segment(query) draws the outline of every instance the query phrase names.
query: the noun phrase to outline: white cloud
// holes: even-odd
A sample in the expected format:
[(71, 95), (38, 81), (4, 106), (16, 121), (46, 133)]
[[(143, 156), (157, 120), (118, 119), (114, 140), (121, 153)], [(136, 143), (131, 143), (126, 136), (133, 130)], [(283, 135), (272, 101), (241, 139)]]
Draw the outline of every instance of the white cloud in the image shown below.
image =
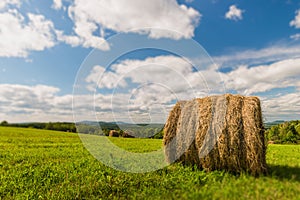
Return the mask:
[[(108, 50), (111, 48), (105, 38), (110, 31), (127, 33), (132, 32), (149, 35), (152, 38), (163, 38), (161, 37), (176, 39), (193, 37), (195, 28), (199, 22), (201, 15), (198, 11), (185, 5), (179, 5), (176, 0), (155, 0), (151, 1), (129, 0), (108, 1), (104, 0), (74, 0), (68, 8), (68, 13), (71, 19), (75, 23), (73, 28), (74, 34), (68, 35), (62, 31), (56, 30), (53, 23), (42, 15), (29, 13), (25, 15), (21, 14), (16, 8), (21, 4), (19, 0), (2, 0), (0, 4), (0, 57), (27, 57), (30, 51), (42, 51), (48, 48), (55, 46), (57, 42), (63, 42), (72, 46), (82, 46), (88, 48), (97, 48), (103, 50)], [(64, 7), (62, 0), (53, 0), (53, 9), (60, 9)], [(178, 33), (167, 32), (159, 29), (168, 29)]]
[[(85, 120), (95, 120), (95, 114), (97, 113), (99, 120), (113, 121), (114, 117), (118, 121), (128, 121), (133, 117), (137, 116), (137, 113), (145, 112), (149, 109), (154, 108), (161, 107), (161, 105), (144, 105), (140, 108), (137, 101), (132, 100), (128, 105), (124, 106), (124, 100), (130, 99), (130, 94), (123, 94), (121, 93), (115, 94), (112, 99), (111, 94), (82, 95), (74, 95), (70, 94), (62, 95), (58, 95), (60, 89), (56, 87), (44, 85), (36, 85), (32, 86), (12, 84), (0, 84), (0, 121), (5, 120), (12, 122), (34, 122), (45, 121), (43, 122), (52, 121), (73, 121), (73, 108), (76, 114), (78, 121)], [(130, 109), (130, 117), (128, 112)], [(72, 102), (74, 102), (73, 106), (72, 109)], [(163, 116), (156, 116), (158, 118)]]
[(1, 0), (0, 3), (0, 10), (1, 10), (9, 6), (10, 5), (20, 6), (21, 4), (20, 0)]
[[(147, 34), (152, 38), (161, 38), (163, 37), (176, 39), (185, 38), (190, 38), (194, 36), (194, 31), (199, 21), (201, 14), (193, 8), (189, 8), (185, 5), (179, 5), (176, 0), (154, 0), (150, 1), (130, 0), (107, 1), (105, 0), (91, 0), (87, 1), (83, 0), (75, 0), (73, 4), (68, 8), (70, 18), (74, 21), (74, 32), (82, 41), (83, 46), (88, 47), (94, 47), (106, 50), (108, 49), (108, 44), (106, 44), (104, 39), (106, 32), (105, 30), (111, 30), (117, 32), (125, 32), (123, 33), (133, 32), (143, 34)], [(170, 34), (170, 32), (160, 31), (157, 29), (167, 29), (179, 33)]]
[(280, 95), (273, 97), (269, 98), (263, 97), (261, 98), (262, 102), (262, 107), (266, 121), (285, 120), (292, 120), (299, 119), (300, 105), (300, 94), (298, 93), (290, 93), (288, 94)]
[(295, 84), (299, 83), (300, 71), (300, 59), (290, 59), (281, 61), (268, 65), (263, 65), (252, 67), (250, 68), (246, 66), (242, 66), (228, 73), (224, 73), (223, 76), (225, 80), (226, 86), (228, 89), (232, 89), (237, 91), (242, 94), (249, 95), (254, 93), (270, 91), (271, 89), (280, 88), (285, 88), (291, 86), (295, 86)]
[(83, 41), (80, 37), (76, 36), (72, 36), (64, 35), (63, 31), (57, 30), (56, 29), (56, 34), (57, 40), (63, 42), (72, 46), (73, 47), (75, 47), (80, 45), (84, 42)]
[(246, 50), (242, 51), (236, 50), (236, 52), (218, 56), (213, 57), (213, 59), (220, 68), (224, 67), (228, 67), (235, 68), (241, 65), (247, 65), (245, 66), (254, 65), (260, 65), (261, 63), (276, 62), (283, 60), (295, 58), (299, 58), (300, 52), (300, 45), (290, 45), (288, 46), (279, 44), (279, 45), (270, 46), (265, 48), (260, 49), (256, 49)]
[[(149, 108), (155, 108), (159, 105), (165, 108), (164, 111), (167, 112), (167, 107), (172, 105), (172, 102), (181, 99), (192, 99), (190, 98), (205, 96), (209, 94), (205, 84), (217, 93), (223, 93), (219, 75), (221, 75), (224, 81), (227, 91), (235, 91), (240, 94), (247, 95), (252, 95), (258, 93), (263, 94), (274, 89), (280, 89), (284, 91), (287, 88), (295, 88), (300, 90), (300, 58), (295, 58), (287, 59), (268, 64), (262, 64), (254, 66), (240, 66), (229, 72), (219, 73), (217, 68), (213, 67), (197, 72), (192, 69), (191, 65), (181, 58), (173, 56), (159, 56), (155, 57), (150, 57), (144, 60), (125, 60), (112, 66), (108, 72), (100, 66), (95, 66), (86, 80), (90, 83), (98, 84), (99, 88), (115, 89), (116, 95), (124, 95), (119, 99), (117, 104), (111, 103), (107, 106), (114, 106), (118, 111), (123, 109), (124, 115), (129, 113), (123, 108), (134, 109), (138, 116), (149, 112)], [(272, 106), (271, 102), (276, 102), (274, 99), (270, 101), (273, 97), (266, 98), (262, 96), (265, 107), (265, 112), (269, 119), (288, 118), (288, 109), (296, 108), (291, 100), (284, 106), (278, 106), (283, 111), (277, 117), (275, 112), (271, 112)], [(100, 74), (104, 74), (103, 79), (99, 78)], [(155, 112), (151, 115), (158, 116)]]
[(62, 8), (63, 6), (62, 0), (53, 0), (53, 3), (52, 8), (56, 10), (58, 10)]
[(269, 91), (276, 88), (297, 87), (299, 88), (300, 64), (300, 45), (286, 46), (277, 45), (261, 49), (241, 51), (237, 53), (213, 58), (219, 67), (219, 69), (225, 68), (229, 68), (227, 73), (222, 73), (222, 76), (225, 80), (227, 90), (235, 90), (243, 94), (250, 94)]
[[(299, 108), (300, 97), (298, 93), (290, 92), (288, 91), (293, 90), (300, 91), (300, 45), (293, 45), (287, 46), (278, 44), (261, 49), (240, 51), (239, 52), (212, 58), (218, 65), (219, 69), (228, 68), (229, 72), (225, 72), (221, 74), (224, 80), (227, 91), (235, 91), (238, 93), (246, 95), (252, 95), (260, 92), (264, 114), (267, 121), (272, 121), (282, 119), (286, 120), (299, 119), (300, 106)], [(280, 92), (269, 92), (275, 88)], [(269, 97), (265, 95), (269, 93)]]
[(243, 15), (244, 10), (242, 10), (236, 7), (238, 6), (235, 5), (231, 5), (229, 8), (228, 12), (225, 14), (225, 18), (228, 19), (238, 21), (238, 20), (242, 20), (243, 18), (242, 13)]
[[(143, 60), (125, 60), (113, 65), (107, 70), (103, 67), (95, 65), (86, 79), (88, 89), (96, 92), (96, 96), (107, 90), (114, 94), (113, 96), (110, 94), (102, 96), (101, 100), (108, 103), (104, 103), (100, 101), (97, 105), (101, 105), (98, 111), (102, 114), (99, 114), (100, 118), (107, 115), (102, 113), (106, 110), (114, 110), (118, 112), (117, 116), (121, 119), (130, 119), (129, 115), (137, 119), (146, 115), (146, 118), (150, 116), (153, 121), (164, 121), (174, 101), (183, 100), (206, 96), (210, 92), (214, 92), (213, 90), (209, 91), (209, 89), (214, 89), (215, 84), (220, 84), (220, 82), (216, 83), (220, 78), (218, 72), (209, 69), (197, 72), (188, 61), (182, 58), (174, 56), (158, 56), (154, 57), (149, 57)], [(96, 86), (99, 88), (95, 91)]]
[(89, 87), (92, 88), (96, 88), (92, 86), (97, 86), (100, 88), (106, 88), (111, 89), (115, 88), (117, 84), (124, 86), (122, 87), (126, 86), (126, 82), (123, 80), (119, 80), (119, 75), (115, 73), (111, 72), (105, 72), (105, 70), (103, 67), (99, 66), (95, 66), (88, 77), (87, 77), (85, 82), (93, 84)]
[(300, 33), (292, 35), (289, 37), (294, 40), (299, 40), (300, 38)]
[(54, 87), (45, 85), (28, 86), (24, 85), (8, 84), (0, 84), (0, 117), (3, 120), (7, 120), (11, 122), (17, 122), (40, 121), (72, 121), (72, 95), (58, 96), (59, 88)]
[(53, 23), (49, 20), (45, 19), (44, 15), (38, 15), (30, 13), (27, 14), (28, 20), (27, 24), (23, 15), (21, 15), (16, 9), (11, 9), (6, 12), (0, 14), (0, 57), (27, 57), (29, 51), (41, 51), (54, 46), (55, 44), (55, 40), (53, 32), (54, 28)]
[(185, 0), (186, 3), (191, 3), (195, 0)]
[[(234, 69), (226, 73), (219, 73), (217, 68), (213, 67), (200, 71), (196, 72), (188, 62), (180, 57), (172, 56), (159, 56), (155, 57), (150, 57), (143, 60), (125, 60), (112, 66), (107, 72), (102, 66), (95, 66), (86, 80), (89, 83), (96, 85), (100, 88), (114, 89), (119, 87), (122, 88), (130, 87), (132, 83), (135, 84), (154, 83), (163, 85), (182, 97), (192, 98), (192, 94), (188, 95), (192, 88), (197, 88), (197, 90), (201, 90), (203, 95), (206, 88), (205, 81), (210, 89), (216, 88), (216, 91), (222, 92), (222, 87), (220, 87), (221, 81), (220, 75), (221, 75), (228, 90), (235, 90), (243, 94), (247, 95), (259, 92), (264, 92), (269, 91), (275, 88), (284, 88), (300, 84), (299, 76), (300, 78), (300, 58), (295, 58), (287, 59), (268, 64), (262, 64), (250, 67), (246, 65), (237, 67)], [(103, 77), (99, 77), (101, 73)]]
[[(113, 95), (109, 92), (102, 93), (97, 90), (94, 95), (81, 95), (75, 94), (74, 99), (71, 94), (67, 95), (58, 95), (59, 88), (50, 86), (42, 85), (30, 86), (6, 84), (0, 84), (0, 119), (13, 122), (28, 121), (72, 121), (72, 100), (75, 100), (74, 108), (76, 112), (81, 117), (75, 119), (88, 120), (95, 120), (95, 112), (99, 120), (111, 121), (144, 122), (163, 122), (166, 118), (174, 102), (179, 99), (189, 99), (208, 95), (204, 82), (211, 82), (217, 84), (218, 76), (217, 68), (209, 68), (204, 71), (197, 72), (193, 70), (190, 64), (183, 59), (173, 56), (159, 56), (155, 57), (150, 57), (143, 60), (125, 60), (112, 66), (107, 73), (102, 66), (95, 66), (88, 77), (86, 78), (87, 84), (98, 84), (100, 90), (104, 88), (108, 91), (114, 91)], [(245, 95), (252, 95), (258, 92), (265, 92), (277, 88), (282, 88), (281, 92), (288, 87), (296, 87), (300, 92), (300, 59), (287, 59), (266, 65), (251, 66), (241, 66), (229, 72), (221, 74), (228, 90), (233, 90)], [(300, 110), (300, 95), (296, 92), (292, 92), (288, 94), (275, 93), (270, 96), (261, 96), (264, 115), (268, 121), (279, 119), (296, 119)], [(189, 87), (195, 87), (196, 93)], [(104, 79), (99, 77), (104, 72)]]
[(294, 26), (296, 28), (300, 28), (300, 10), (298, 10), (297, 12), (296, 10), (296, 15), (294, 19), (290, 22), (290, 26)]
[[(132, 86), (130, 83), (137, 84), (142, 84), (153, 83), (162, 85), (177, 94), (183, 94), (182, 98), (187, 96), (191, 97), (194, 93), (187, 94), (193, 87), (197, 87), (207, 90), (206, 86), (203, 82), (202, 76), (205, 71), (198, 72), (194, 71), (192, 65), (184, 59), (176, 56), (158, 56), (156, 57), (149, 57), (144, 60), (124, 60), (121, 62), (113, 65), (107, 70), (100, 66), (95, 66), (88, 77), (86, 79), (87, 82), (96, 85), (100, 88), (105, 88), (112, 89), (118, 87), (123, 88)], [(217, 80), (215, 74), (210, 74), (211, 79)], [(208, 80), (209, 73), (207, 73), (207, 82)]]

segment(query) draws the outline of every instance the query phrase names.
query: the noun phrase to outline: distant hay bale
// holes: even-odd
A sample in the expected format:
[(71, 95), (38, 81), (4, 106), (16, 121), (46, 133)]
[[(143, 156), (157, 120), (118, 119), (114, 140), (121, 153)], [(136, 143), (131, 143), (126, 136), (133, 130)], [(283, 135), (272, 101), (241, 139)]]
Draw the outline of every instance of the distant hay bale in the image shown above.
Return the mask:
[(209, 171), (216, 170), (224, 170), (237, 173), (246, 171), (254, 175), (258, 175), (266, 172), (267, 168), (265, 155), (266, 149), (260, 101), (257, 97), (248, 97), (237, 95), (225, 94), (227, 95), (214, 96), (186, 101), (178, 102), (174, 107), (170, 113), (164, 128), (164, 143), (166, 160), (171, 163), (175, 161), (188, 165), (195, 165), (199, 168)]
[(122, 134), (122, 137), (127, 138), (134, 138), (133, 133), (126, 131), (125, 130)]
[(119, 132), (115, 130), (110, 130), (109, 135), (109, 137), (119, 137)]

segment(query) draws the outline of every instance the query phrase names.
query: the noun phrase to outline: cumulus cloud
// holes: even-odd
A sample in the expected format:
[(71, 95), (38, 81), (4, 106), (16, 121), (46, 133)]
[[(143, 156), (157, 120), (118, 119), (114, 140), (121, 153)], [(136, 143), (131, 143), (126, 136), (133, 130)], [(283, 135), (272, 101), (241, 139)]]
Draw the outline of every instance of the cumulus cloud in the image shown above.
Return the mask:
[(191, 3), (195, 0), (185, 0), (186, 3)]
[[(73, 4), (68, 8), (69, 16), (74, 22), (74, 32), (80, 39), (84, 47), (94, 47), (107, 50), (108, 46), (105, 42), (104, 38), (106, 34), (107, 30), (126, 33), (131, 32), (142, 34), (147, 34), (152, 38), (166, 38), (179, 39), (183, 37), (186, 38), (190, 38), (194, 36), (194, 31), (199, 22), (201, 14), (193, 8), (190, 8), (185, 5), (179, 5), (176, 0), (154, 0), (150, 1), (130, 0), (107, 1), (105, 0), (92, 0), (88, 1), (82, 0), (75, 0)], [(160, 29), (167, 29), (179, 33), (170, 34), (170, 32), (158, 30)]]
[(91, 86), (90, 88), (94, 88), (92, 86), (96, 85), (100, 88), (105, 88), (112, 89), (116, 87), (116, 83), (117, 84), (124, 86), (126, 85), (126, 82), (123, 80), (119, 80), (119, 75), (115, 73), (111, 72), (105, 72), (105, 68), (97, 65), (98, 66), (95, 66), (89, 75), (86, 79), (86, 82), (93, 84)]
[(256, 93), (269, 91), (275, 88), (284, 88), (292, 86), (300, 82), (299, 78), (300, 74), (300, 58), (287, 59), (267, 64), (261, 64), (253, 66), (242, 65), (228, 72), (218, 72), (218, 68), (208, 66), (205, 70), (196, 71), (191, 64), (182, 58), (174, 56), (158, 56), (156, 57), (150, 57), (143, 60), (125, 60), (119, 63), (112, 65), (109, 71), (100, 66), (95, 66), (85, 81), (101, 88), (113, 89), (118, 87), (123, 88), (130, 87), (130, 84), (157, 83), (165, 86), (177, 94), (184, 94), (189, 92), (191, 88), (196, 88), (203, 91), (208, 88), (212, 89), (217, 88), (215, 91), (222, 92), (220, 86), (223, 80), (227, 90), (234, 90), (243, 94), (248, 95)]
[(220, 68), (225, 67), (235, 68), (242, 65), (247, 65), (245, 66), (254, 65), (259, 65), (262, 63), (278, 62), (279, 61), (288, 59), (299, 58), (300, 52), (300, 45), (291, 45), (287, 46), (278, 44), (280, 45), (275, 45), (260, 49), (253, 49), (241, 51), (238, 50), (232, 53), (227, 54), (219, 56), (214, 56), (213, 59)]
[(0, 116), (3, 120), (7, 120), (12, 122), (37, 121), (50, 121), (48, 120), (57, 121), (59, 120), (64, 121), (72, 121), (72, 95), (68, 95), (60, 96), (56, 94), (60, 91), (57, 87), (42, 85), (38, 85), (32, 86), (12, 84), (0, 84), (0, 106), (1, 114)]
[(288, 93), (290, 94), (279, 95), (272, 97), (263, 97), (261, 98), (262, 102), (262, 108), (264, 112), (265, 120), (268, 121), (283, 120), (281, 119), (288, 120), (292, 120), (299, 119), (300, 105), (300, 94), (298, 93)]
[(294, 19), (290, 22), (290, 26), (293, 26), (298, 29), (300, 28), (300, 10), (298, 10), (297, 12), (296, 10), (296, 15)]
[[(93, 89), (96, 85), (101, 89), (109, 89), (109, 91), (113, 91), (114, 95), (109, 97), (110, 101), (103, 95), (101, 100), (106, 99), (108, 107), (104, 107), (100, 102), (96, 105), (102, 105), (98, 110), (103, 117), (105, 110), (123, 110), (123, 115), (117, 116), (125, 116), (129, 113), (140, 117), (152, 111), (151, 115), (156, 116), (163, 121), (159, 116), (158, 112), (168, 113), (169, 109), (177, 100), (192, 99), (190, 98), (201, 97), (215, 93), (221, 93), (226, 92), (222, 89), (224, 85), (228, 91), (233, 91), (245, 95), (260, 95), (264, 103), (264, 109), (269, 119), (288, 118), (287, 113), (285, 116), (284, 110), (288, 113), (287, 108), (300, 110), (290, 101), (284, 106), (277, 107), (282, 110), (281, 115), (276, 117), (275, 112), (271, 112), (273, 105), (277, 98), (281, 98), (282, 94), (275, 98), (271, 97), (265, 99), (264, 93), (276, 89), (283, 91), (288, 88), (294, 88), (300, 90), (300, 71), (299, 67), (300, 63), (300, 58), (287, 59), (267, 64), (262, 64), (254, 66), (240, 66), (228, 72), (218, 72), (218, 68), (214, 67), (209, 67), (201, 71), (195, 71), (190, 63), (181, 58), (174, 56), (159, 56), (155, 57), (150, 57), (143, 60), (125, 60), (119, 63), (115, 64), (107, 71), (102, 66), (95, 66), (86, 80), (89, 84), (94, 82)], [(99, 90), (95, 94), (100, 94), (104, 90)], [(221, 82), (220, 75), (223, 78), (224, 84)], [(300, 99), (298, 94), (297, 99)], [(115, 97), (118, 100), (114, 101)]]
[(243, 15), (242, 15), (244, 11), (236, 7), (238, 6), (235, 5), (231, 5), (229, 8), (228, 12), (225, 14), (225, 18), (228, 19), (236, 21), (241, 20), (243, 19)]
[(297, 34), (291, 35), (290, 38), (294, 40), (299, 40), (300, 38), (300, 34), (299, 33)]
[[(33, 85), (33, 86), (14, 84), (0, 84), (0, 120), (6, 120), (10, 122), (60, 121), (73, 121), (73, 109), (78, 116), (79, 114), (78, 120), (95, 120), (95, 113), (99, 114), (99, 120), (111, 121), (114, 119), (122, 121), (128, 120), (130, 117), (125, 114), (128, 113), (128, 109), (137, 111), (136, 106), (132, 103), (127, 106), (129, 107), (124, 107), (124, 99), (129, 99), (128, 94), (115, 94), (113, 98), (113, 105), (111, 95), (100, 94), (94, 95), (90, 95), (86, 94), (82, 95), (74, 95), (70, 94), (60, 95), (57, 93), (61, 90), (56, 87), (45, 85)], [(136, 113), (131, 111), (131, 117), (135, 117)], [(142, 109), (146, 110), (146, 104)], [(119, 113), (123, 113), (125, 115), (119, 115)], [(73, 100), (74, 102), (73, 107), (72, 106)]]
[(58, 10), (62, 8), (63, 6), (62, 0), (53, 0), (53, 3), (52, 8), (56, 10)]
[[(73, 99), (75, 112), (81, 117), (74, 119), (89, 120), (95, 120), (95, 112), (98, 120), (107, 121), (146, 122), (164, 122), (171, 108), (177, 100), (188, 99), (210, 95), (205, 83), (214, 82), (218, 85), (219, 77), (218, 69), (211, 67), (201, 71), (196, 71), (185, 59), (174, 56), (158, 56), (147, 58), (143, 60), (124, 60), (113, 65), (107, 70), (100, 66), (95, 66), (85, 80), (88, 86), (93, 83), (93, 87), (99, 86), (92, 94), (58, 95), (60, 90), (56, 87), (44, 85), (29, 86), (8, 84), (0, 84), (0, 118), (4, 120), (13, 121), (72, 121), (72, 101)], [(296, 92), (300, 90), (300, 71), (299, 67), (300, 58), (287, 59), (269, 64), (263, 64), (255, 66), (241, 66), (228, 72), (221, 73), (227, 90), (234, 91), (246, 95), (261, 95), (264, 115), (268, 121), (279, 119), (295, 119), (300, 111), (300, 95)], [(266, 97), (265, 92), (281, 88), (278, 92)], [(287, 88), (293, 89), (291, 93), (282, 92)], [(225, 92), (219, 90), (219, 94)], [(208, 86), (214, 87), (210, 83)]]
[[(299, 101), (300, 103), (300, 95), (296, 92), (290, 92), (286, 95), (286, 91), (293, 90), (300, 91), (300, 60), (299, 56), (300, 52), (300, 47), (297, 45), (287, 47), (277, 45), (258, 50), (249, 50), (213, 58), (218, 63), (219, 68), (231, 66), (231, 71), (222, 73), (227, 90), (234, 91), (246, 95), (252, 95), (254, 94), (260, 96), (266, 122), (282, 119), (287, 120), (298, 119), (300, 110)], [(272, 95), (266, 96), (266, 93), (276, 89), (280, 92), (271, 92)]]
[(295, 86), (298, 87), (300, 72), (299, 74), (300, 55), (300, 46), (298, 45), (287, 46), (281, 45), (277, 45), (255, 50), (248, 50), (221, 56), (217, 56), (213, 58), (217, 64), (219, 69), (228, 69), (222, 75), (225, 81), (227, 89), (232, 90), (236, 90), (241, 93), (246, 94), (250, 94), (269, 91), (276, 88), (283, 88), (291, 86)]
[[(101, 93), (108, 95), (110, 101), (109, 107), (103, 107), (103, 103), (98, 103), (95, 105), (101, 105), (98, 110), (101, 114), (98, 116), (105, 116), (102, 112), (109, 109), (118, 111), (117, 116), (129, 119), (134, 118), (138, 119), (147, 118), (142, 121), (144, 122), (151, 117), (152, 122), (164, 121), (174, 103), (179, 100), (184, 100), (206, 96), (215, 92), (219, 92), (223, 86), (220, 80), (219, 73), (208, 67), (208, 68), (201, 71), (197, 71), (186, 58), (182, 58), (175, 56), (163, 56), (149, 57), (142, 60), (137, 59), (133, 60), (127, 59), (112, 65), (109, 69), (96, 65), (86, 78), (87, 85), (87, 89), (94, 91), (96, 96)], [(217, 85), (217, 90), (215, 90), (215, 85)]]
[[(157, 0), (142, 2), (138, 0), (120, 0), (116, 1), (96, 0), (85, 1), (83, 0), (74, 0), (68, 8), (68, 15), (74, 23), (73, 34), (69, 35), (60, 30), (56, 30), (52, 21), (47, 19), (41, 14), (28, 13), (25, 15), (20, 13), (17, 8), (21, 4), (19, 0), (3, 0), (0, 4), (0, 57), (27, 57), (30, 51), (41, 51), (54, 46), (59, 42), (63, 42), (72, 46), (82, 46), (86, 48), (95, 48), (108, 51), (110, 47), (106, 39), (108, 33), (117, 32), (127, 33), (131, 32), (148, 35), (152, 38), (170, 38), (174, 39), (189, 38), (194, 37), (194, 31), (199, 22), (201, 15), (198, 11), (183, 4), (178, 4), (176, 0)], [(53, 0), (53, 8), (58, 10), (64, 7), (62, 0)], [(160, 29), (167, 29), (175, 32), (173, 33), (167, 32)]]
[(292, 86), (300, 82), (299, 78), (300, 76), (300, 69), (299, 67), (300, 63), (300, 59), (290, 59), (281, 61), (268, 65), (263, 65), (252, 67), (242, 66), (228, 73), (224, 73), (223, 76), (225, 80), (226, 86), (228, 89), (232, 89), (237, 91), (242, 94), (249, 95), (255, 93), (270, 91), (271, 89), (280, 88), (286, 88)]
[(21, 4), (20, 0), (1, 0), (0, 3), (0, 11), (5, 8), (9, 6), (10, 5), (20, 6)]
[[(157, 56), (155, 57), (149, 57), (143, 60), (124, 60), (121, 62), (113, 65), (107, 70), (100, 66), (95, 66), (86, 80), (88, 83), (92, 83), (100, 88), (105, 88), (112, 89), (118, 87), (122, 88), (129, 87), (133, 84), (142, 84), (153, 83), (162, 85), (177, 94), (183, 94), (187, 95), (187, 91), (195, 87), (199, 87), (198, 90), (207, 90), (207, 88), (203, 81), (203, 74), (208, 71), (196, 71), (188, 60), (175, 56)], [(211, 73), (210, 78), (216, 80), (216, 74)], [(209, 72), (207, 73), (206, 82), (208, 81)], [(191, 92), (190, 96), (194, 94)]]
[(41, 51), (54, 46), (55, 44), (55, 36), (53, 32), (54, 28), (54, 24), (49, 20), (45, 19), (44, 15), (38, 15), (30, 13), (27, 14), (27, 19), (15, 9), (11, 9), (6, 12), (0, 13), (0, 57), (27, 57), (30, 51)]
[(80, 45), (84, 43), (83, 39), (77, 36), (70, 35), (66, 35), (62, 32), (64, 31), (57, 30), (55, 31), (57, 38), (57, 40), (65, 43), (71, 45), (69, 46), (75, 47)]

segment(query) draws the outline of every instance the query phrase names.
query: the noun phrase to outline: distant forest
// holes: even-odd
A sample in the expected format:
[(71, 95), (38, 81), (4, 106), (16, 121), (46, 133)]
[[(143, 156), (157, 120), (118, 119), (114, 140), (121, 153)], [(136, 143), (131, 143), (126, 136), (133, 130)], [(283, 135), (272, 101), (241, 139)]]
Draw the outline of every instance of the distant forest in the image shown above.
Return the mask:
[(71, 132), (76, 133), (77, 131), (76, 127), (74, 123), (64, 122), (52, 122), (42, 123), (38, 122), (26, 123), (9, 123), (6, 121), (2, 121), (0, 124), (0, 126), (16, 127), (25, 128), (32, 128), (50, 130), (67, 132)]
[[(32, 128), (49, 130), (60, 131), (77, 133), (78, 132), (82, 133), (109, 136), (110, 131), (113, 130), (118, 134), (113, 136), (123, 136), (125, 132), (130, 133), (136, 137), (147, 138), (154, 138), (159, 139), (163, 138), (163, 124), (128, 124), (120, 122), (119, 125), (114, 122), (89, 122), (89, 121), (77, 123), (62, 122), (35, 123), (9, 123), (6, 121), (1, 121), (0, 126), (20, 127), (25, 128)], [(296, 120), (288, 122), (281, 121), (277, 121), (269, 123), (265, 123), (265, 134), (266, 138), (269, 143), (282, 144), (288, 144), (292, 143), (296, 144), (300, 144), (300, 120)]]
[(122, 131), (116, 122), (90, 122), (88, 121), (84, 122), (80, 122), (75, 125), (75, 123), (65, 122), (50, 122), (42, 123), (38, 122), (26, 123), (9, 123), (6, 121), (1, 121), (0, 126), (14, 127), (27, 128), (32, 128), (49, 130), (78, 133), (77, 132), (89, 134), (108, 136), (111, 130), (115, 130), (121, 138), (125, 131), (137, 137), (148, 138), (157, 138), (155, 139), (163, 138), (163, 124), (136, 124), (138, 125), (122, 123), (121, 124)]

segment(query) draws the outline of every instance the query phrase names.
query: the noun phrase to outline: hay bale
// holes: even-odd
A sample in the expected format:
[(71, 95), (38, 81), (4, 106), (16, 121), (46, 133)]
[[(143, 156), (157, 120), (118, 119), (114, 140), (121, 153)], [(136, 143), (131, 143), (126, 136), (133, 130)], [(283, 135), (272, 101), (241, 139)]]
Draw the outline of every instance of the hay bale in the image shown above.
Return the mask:
[(266, 149), (263, 125), (260, 102), (258, 98), (254, 97), (250, 97), (245, 99), (245, 104), (242, 111), (244, 121), (243, 125), (244, 125), (245, 140), (246, 146), (246, 159), (247, 169), (251, 169), (251, 173), (258, 174), (266, 172)]
[(199, 169), (204, 169), (208, 171), (217, 170), (224, 170), (237, 173), (246, 171), (254, 175), (265, 173), (267, 168), (265, 156), (266, 150), (260, 102), (257, 97), (248, 97), (237, 95), (225, 94), (227, 95), (214, 96), (188, 101), (178, 102), (174, 107), (170, 114), (164, 129), (164, 140), (166, 160), (171, 163), (175, 161), (188, 165), (197, 165)]
[(181, 113), (181, 103), (185, 103), (183, 102), (177, 102), (170, 113), (167, 121), (164, 127), (164, 130), (166, 130), (169, 132), (163, 132), (165, 133), (163, 138), (164, 142), (164, 146), (168, 146), (168, 148), (165, 148), (165, 153), (167, 162), (171, 163), (178, 159), (176, 159), (176, 140), (174, 139), (176, 135), (177, 129), (177, 124), (179, 117)]
[(176, 133), (176, 142), (177, 146), (176, 153), (176, 157), (179, 157), (179, 160), (186, 164), (189, 164), (192, 160), (192, 163), (198, 163), (199, 159), (197, 154), (197, 150), (196, 146), (194, 142), (194, 133), (199, 127), (199, 116), (200, 114), (199, 109), (199, 105), (196, 99), (191, 101), (183, 102), (179, 105), (181, 105), (181, 113), (178, 119)]
[(134, 134), (128, 131), (124, 131), (122, 134), (122, 137), (125, 138), (136, 138), (132, 135)]
[(110, 130), (109, 135), (109, 137), (119, 137), (119, 132), (115, 130)]

